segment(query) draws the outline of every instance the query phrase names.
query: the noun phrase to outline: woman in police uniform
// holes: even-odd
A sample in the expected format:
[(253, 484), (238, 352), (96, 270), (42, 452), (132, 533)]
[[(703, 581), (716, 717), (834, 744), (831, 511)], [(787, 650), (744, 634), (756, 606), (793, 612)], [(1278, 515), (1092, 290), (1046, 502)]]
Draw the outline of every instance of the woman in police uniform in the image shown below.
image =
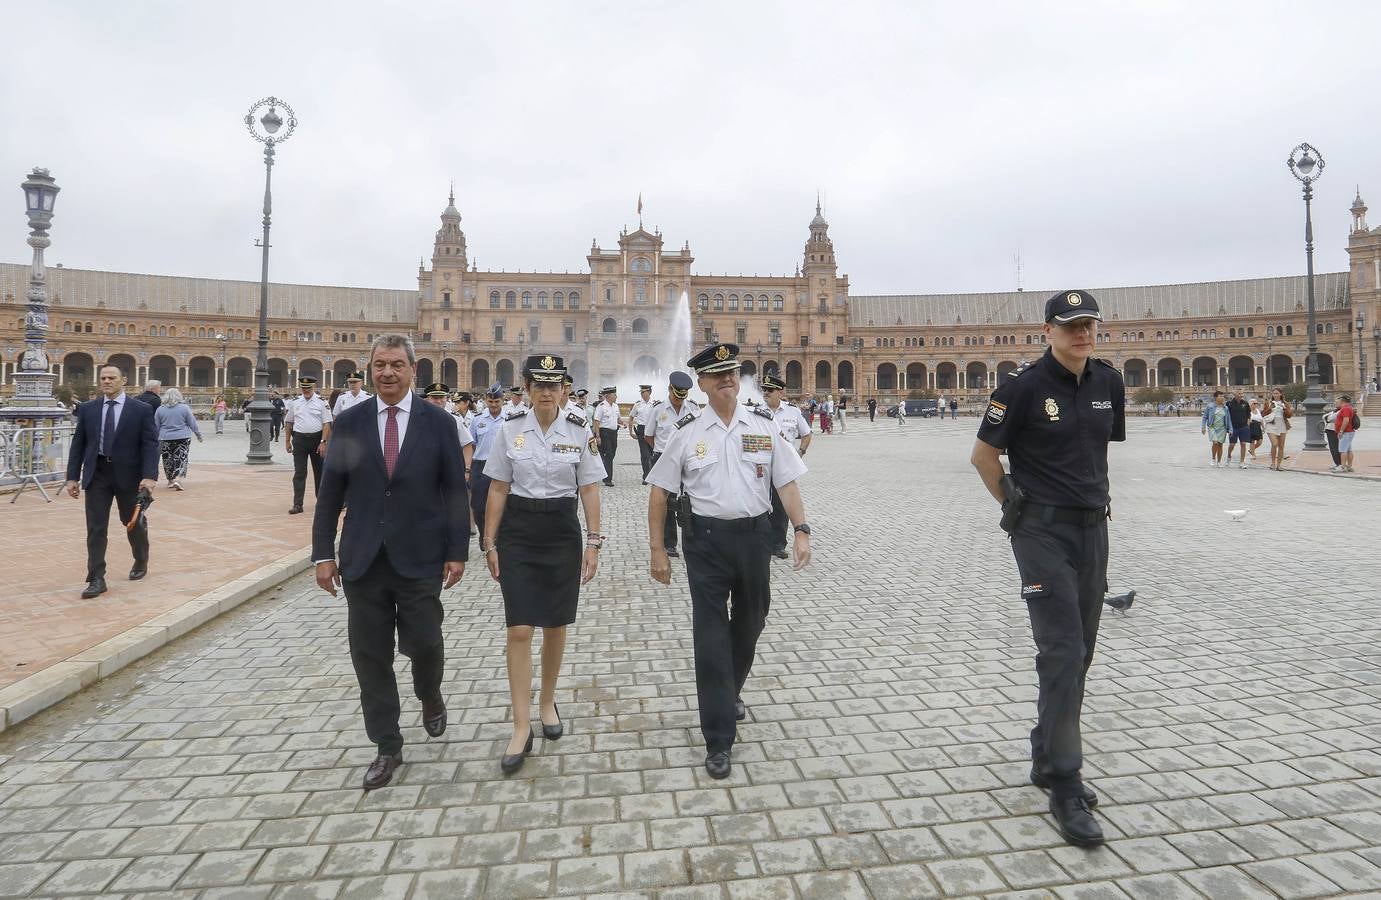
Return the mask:
[[(554, 697), (566, 639), (566, 626), (575, 620), (580, 586), (594, 578), (601, 546), (599, 485), (606, 473), (581, 415), (562, 410), (565, 365), (560, 357), (534, 354), (525, 363), (524, 376), (533, 407), (508, 414), (491, 447), (484, 475), (491, 479), (481, 546), (492, 577), (500, 583), (506, 611), (508, 673), (512, 700), (514, 732), (500, 763), (505, 775), (518, 771), (533, 745), (530, 717), (532, 669), (531, 648), (534, 627), (543, 629), (539, 714), (545, 739), (560, 739), (564, 729)], [(583, 543), (576, 511), (578, 493), (588, 529)]]

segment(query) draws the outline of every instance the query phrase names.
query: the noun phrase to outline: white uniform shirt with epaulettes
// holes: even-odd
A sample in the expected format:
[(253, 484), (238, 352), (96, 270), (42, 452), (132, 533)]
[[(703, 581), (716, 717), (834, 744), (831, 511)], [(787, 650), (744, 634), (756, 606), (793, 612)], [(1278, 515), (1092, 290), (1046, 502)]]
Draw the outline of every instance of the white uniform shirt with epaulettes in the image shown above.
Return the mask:
[(648, 413), (645, 425), (645, 437), (654, 437), (653, 452), (658, 453), (664, 452), (667, 444), (676, 430), (675, 425), (684, 415), (698, 413), (700, 408), (694, 401), (684, 399), (679, 411), (673, 408), (669, 401), (658, 401)]
[(811, 434), (811, 428), (800, 408), (782, 401), (774, 411), (770, 406), (764, 407), (771, 412), (781, 432), (782, 436), (793, 443), (805, 436)]
[(337, 418), (345, 411), (370, 399), (373, 396), (367, 392), (362, 390), (356, 395), (347, 390), (338, 396), (332, 412), (333, 418)]
[(771, 510), (770, 488), (780, 488), (800, 478), (808, 470), (790, 441), (784, 440), (770, 411), (735, 405), (732, 419), (727, 425), (711, 407), (698, 414), (688, 413), (676, 422), (665, 450), (648, 475), (647, 481), (673, 494), (683, 490), (689, 495), (693, 514), (723, 519), (739, 519), (763, 515)]
[(504, 420), (502, 412), (498, 415), (492, 415), (487, 406), (483, 411), (477, 414), (469, 427), (476, 443), (476, 447), (473, 460), (482, 462), (487, 461), (490, 454), (490, 448)]
[(459, 440), (462, 448), (468, 444), (474, 444), (475, 440), (471, 432), (462, 417), (453, 416), (457, 427)]
[(576, 496), (579, 487), (602, 481), (606, 476), (602, 460), (592, 448), (585, 420), (577, 414), (561, 412), (544, 434), (534, 413), (525, 411), (507, 416), (499, 430), (485, 468), (485, 474), (494, 480), (510, 482), (513, 495), (534, 499), (551, 499)]
[(641, 398), (633, 404), (629, 416), (629, 421), (635, 429), (640, 425), (644, 425), (644, 416), (648, 409), (653, 405), (653, 401), (649, 400), (642, 400)]
[(310, 399), (302, 395), (298, 396), (287, 402), (285, 414), (285, 424), (290, 425), (293, 433), (308, 434), (320, 433), (323, 429), (324, 424), (332, 422), (332, 413), (326, 400), (319, 394), (314, 393)]
[(595, 417), (599, 428), (617, 430), (620, 426), (619, 408), (617, 404), (602, 401), (596, 406)]

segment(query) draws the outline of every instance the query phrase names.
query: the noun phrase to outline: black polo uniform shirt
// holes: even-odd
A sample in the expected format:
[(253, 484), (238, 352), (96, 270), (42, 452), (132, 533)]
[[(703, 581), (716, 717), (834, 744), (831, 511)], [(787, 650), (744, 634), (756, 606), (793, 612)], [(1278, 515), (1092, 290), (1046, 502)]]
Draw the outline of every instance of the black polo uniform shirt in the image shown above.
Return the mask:
[(1108, 506), (1110, 500), (1107, 459), (1108, 441), (1125, 441), (1125, 387), (1121, 375), (1111, 364), (1099, 359), (1089, 359), (1081, 380), (1058, 362), (1048, 348), (1041, 358), (1014, 371), (994, 390), (979, 429), (978, 438), (992, 447), (1007, 451), (1012, 475), (1033, 503), (1069, 508), (1094, 509)]

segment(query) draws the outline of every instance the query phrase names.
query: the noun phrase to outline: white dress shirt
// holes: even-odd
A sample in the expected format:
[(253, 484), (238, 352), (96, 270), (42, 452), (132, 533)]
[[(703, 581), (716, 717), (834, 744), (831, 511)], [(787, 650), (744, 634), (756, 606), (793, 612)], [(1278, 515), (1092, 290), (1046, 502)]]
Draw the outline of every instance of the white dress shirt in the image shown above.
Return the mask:
[(737, 404), (728, 426), (711, 407), (706, 409), (692, 421), (675, 430), (661, 457), (648, 474), (647, 481), (675, 495), (682, 489), (689, 495), (693, 514), (728, 520), (759, 516), (771, 510), (770, 487), (780, 488), (796, 480), (808, 470), (791, 443), (782, 438), (774, 419)]
[(595, 415), (599, 428), (617, 430), (619, 426), (619, 409), (616, 403), (601, 401), (596, 408)]
[[(414, 395), (412, 391), (408, 391), (396, 405), (398, 411), (395, 416), (398, 435), (398, 445), (400, 454), (403, 447)], [(388, 416), (387, 412), (388, 406), (380, 398), (377, 411), (378, 429), (381, 451), (385, 446), (385, 432)]]
[(115, 403), (114, 410), (114, 430), (111, 436), (113, 441), (114, 431), (118, 431), (119, 422), (123, 411), (123, 406), (127, 398), (126, 392), (122, 391), (114, 398), (108, 398), (103, 395), (100, 396), (101, 404), (99, 418), (100, 422), (98, 434), (98, 455), (108, 455), (103, 444), (105, 415), (108, 408), (107, 403), (110, 399), (114, 399)]
[(772, 412), (781, 432), (782, 436), (793, 442), (813, 433), (800, 408), (782, 401), (776, 409), (768, 408)]
[(688, 413), (696, 413), (700, 411), (697, 404), (687, 398), (682, 400), (680, 410), (675, 409), (669, 401), (658, 402), (649, 412), (645, 421), (644, 437), (654, 438), (653, 453), (664, 453), (667, 444), (676, 431), (675, 424)]
[(572, 421), (569, 413), (560, 413), (546, 432), (542, 431), (535, 413), (529, 412), (520, 416), (509, 416), (503, 423), (485, 466), (485, 474), (494, 480), (509, 482), (514, 496), (536, 499), (551, 499), (577, 496), (580, 487), (600, 482), (607, 476), (600, 458), (591, 447), (585, 427)]
[(324, 424), (332, 422), (331, 410), (326, 401), (320, 394), (314, 393), (310, 399), (302, 394), (287, 402), (285, 422), (293, 433), (310, 434), (323, 432)]

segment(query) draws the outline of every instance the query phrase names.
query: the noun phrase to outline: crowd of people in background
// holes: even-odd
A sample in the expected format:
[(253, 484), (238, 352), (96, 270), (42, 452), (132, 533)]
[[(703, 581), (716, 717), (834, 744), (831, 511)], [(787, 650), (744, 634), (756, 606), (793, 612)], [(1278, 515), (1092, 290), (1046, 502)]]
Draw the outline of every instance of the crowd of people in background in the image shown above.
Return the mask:
[[(1269, 442), (1269, 469), (1280, 471), (1286, 458), (1286, 439), (1296, 412), (1279, 387), (1272, 389), (1269, 396), (1247, 399), (1244, 388), (1238, 386), (1230, 399), (1223, 390), (1216, 390), (1201, 412), (1201, 433), (1210, 439), (1211, 466), (1218, 468), (1230, 467), (1236, 449), (1239, 469), (1249, 468), (1248, 457), (1254, 462), (1258, 460), (1257, 450), (1265, 440)], [(1335, 473), (1352, 472), (1354, 463), (1352, 444), (1355, 433), (1361, 426), (1361, 416), (1353, 404), (1351, 394), (1342, 393), (1324, 415), (1325, 436), (1333, 462), (1330, 471)]]

